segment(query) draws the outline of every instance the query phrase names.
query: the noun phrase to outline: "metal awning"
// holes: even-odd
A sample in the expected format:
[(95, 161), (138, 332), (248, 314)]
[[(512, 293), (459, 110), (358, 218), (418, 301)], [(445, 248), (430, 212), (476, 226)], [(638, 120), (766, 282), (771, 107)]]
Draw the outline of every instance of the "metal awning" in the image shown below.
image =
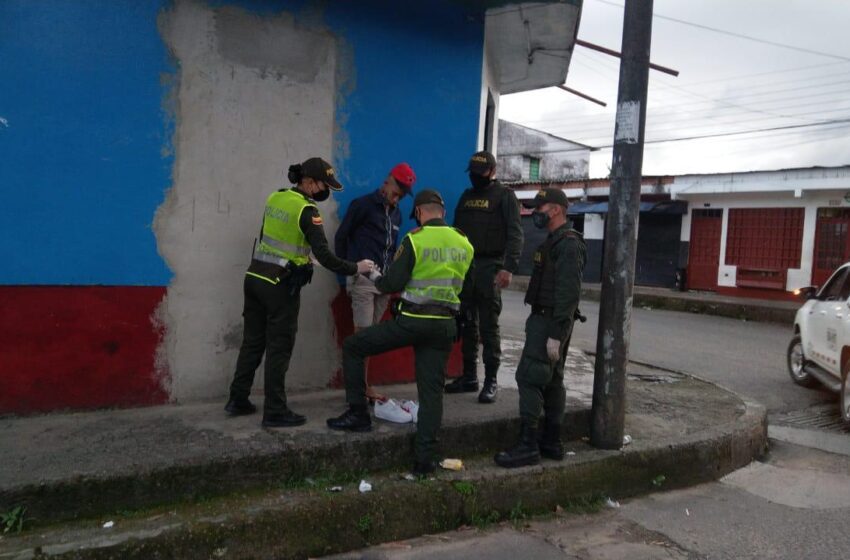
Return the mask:
[(497, 7), (490, 8), (486, 11), (485, 48), (495, 74), (494, 79), (501, 94), (507, 94), (561, 85), (565, 82), (576, 38), (583, 0), (561, 0), (553, 2), (506, 3)]
[[(658, 202), (640, 201), (640, 212), (645, 213), (673, 215), (681, 215), (687, 213), (687, 202), (678, 200), (674, 201), (662, 201)], [(608, 201), (603, 202), (578, 202), (570, 205), (568, 213), (574, 215), (590, 213), (593, 214), (604, 214), (608, 212)]]

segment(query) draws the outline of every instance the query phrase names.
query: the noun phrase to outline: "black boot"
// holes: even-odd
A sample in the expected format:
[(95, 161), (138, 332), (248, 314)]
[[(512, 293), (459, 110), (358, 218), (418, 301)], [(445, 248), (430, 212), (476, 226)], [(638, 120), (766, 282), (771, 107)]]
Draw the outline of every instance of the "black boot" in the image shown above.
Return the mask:
[(513, 468), (522, 466), (539, 464), (540, 460), (540, 454), (538, 446), (535, 427), (527, 421), (523, 419), (518, 443), (513, 447), (496, 455), (494, 459), (498, 465), (507, 468)]
[(546, 419), (543, 425), (543, 429), (538, 440), (540, 456), (553, 460), (560, 461), (565, 457), (564, 447), (561, 440), (561, 425)]
[(452, 394), (470, 392), (476, 392), (480, 389), (476, 374), (469, 375), (465, 372), (462, 376), (457, 378), (445, 385), (445, 393)]
[(423, 478), (429, 475), (435, 473), (437, 465), (435, 461), (422, 461), (416, 460), (411, 471), (411, 474), (418, 478)]
[(231, 416), (249, 415), (255, 413), (257, 410), (256, 406), (250, 402), (247, 398), (241, 399), (230, 398), (225, 407), (224, 408), (227, 413)]
[(292, 427), (302, 425), (306, 423), (306, 417), (297, 413), (287, 408), (283, 413), (264, 413), (261, 425), (267, 428)]
[(495, 402), (498, 390), (498, 386), (496, 380), (496, 375), (486, 376), (480, 394), (479, 392), (478, 401), (479, 403), (490, 404)]
[(368, 411), (368, 405), (357, 405), (351, 404), (346, 412), (338, 417), (326, 420), (329, 428), (336, 430), (358, 432), (366, 432), (371, 431), (371, 418)]

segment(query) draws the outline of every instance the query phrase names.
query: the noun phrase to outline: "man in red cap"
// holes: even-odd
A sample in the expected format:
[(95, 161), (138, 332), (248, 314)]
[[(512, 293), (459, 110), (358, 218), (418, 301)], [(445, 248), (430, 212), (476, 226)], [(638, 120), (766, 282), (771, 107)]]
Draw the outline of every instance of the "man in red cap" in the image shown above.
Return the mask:
[[(411, 166), (406, 163), (400, 163), (393, 167), (380, 188), (351, 202), (335, 235), (335, 252), (341, 259), (351, 255), (370, 255), (361, 257), (374, 261), (378, 270), (384, 274), (393, 260), (397, 247), (401, 216), (398, 206), (400, 199), (411, 192), (416, 176)], [(351, 298), (355, 332), (379, 322), (387, 307), (391, 295), (381, 293), (367, 277), (358, 275), (347, 280), (347, 290)], [(367, 396), (372, 400), (383, 398), (369, 386)]]

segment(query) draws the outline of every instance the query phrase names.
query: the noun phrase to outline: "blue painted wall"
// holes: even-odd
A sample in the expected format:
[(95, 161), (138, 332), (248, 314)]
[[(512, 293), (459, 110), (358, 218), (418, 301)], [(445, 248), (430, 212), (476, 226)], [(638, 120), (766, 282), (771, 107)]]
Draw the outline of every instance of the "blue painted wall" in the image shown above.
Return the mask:
[(90, 1), (4, 0), (0, 3), (0, 115), (7, 124), (0, 124), (0, 188), (4, 197), (0, 209), (0, 284), (166, 285), (171, 274), (158, 254), (150, 223), (171, 182), (172, 158), (168, 149), (172, 127), (162, 108), (164, 92), (160, 75), (173, 71), (155, 23), (161, 2), (129, 0)]
[[(174, 68), (157, 29), (157, 15), (166, 2), (127, 0), (55, 2), (44, 0), (3, 0), (0, 4), (0, 71), (4, 81), (0, 96), (0, 146), (0, 181), (4, 202), (0, 207), (0, 285), (167, 285), (172, 275), (158, 254), (152, 228), (154, 214), (171, 183), (173, 123), (164, 108)], [(393, 164), (407, 160), (418, 173), (417, 188), (433, 187), (442, 191), (451, 209), (467, 182), (464, 166), (477, 144), (484, 20), (453, 1), (397, 2), (370, 0), (314, 4), (310, 2), (242, 0), (234, 3), (260, 14), (292, 9), (305, 18), (317, 17), (344, 41), (342, 64), (354, 62), (343, 70), (354, 89), (339, 96), (337, 116), (349, 151), (333, 154), (347, 188), (338, 198), (342, 212), (353, 198), (377, 188)], [(409, 198), (402, 204), (405, 214), (411, 209)]]

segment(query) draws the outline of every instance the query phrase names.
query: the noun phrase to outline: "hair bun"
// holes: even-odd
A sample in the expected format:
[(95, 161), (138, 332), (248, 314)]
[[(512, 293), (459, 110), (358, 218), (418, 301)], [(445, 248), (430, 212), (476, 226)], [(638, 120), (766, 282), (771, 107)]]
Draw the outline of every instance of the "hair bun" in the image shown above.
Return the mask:
[(288, 180), (293, 184), (297, 184), (303, 179), (302, 164), (294, 164), (289, 166), (288, 173)]

